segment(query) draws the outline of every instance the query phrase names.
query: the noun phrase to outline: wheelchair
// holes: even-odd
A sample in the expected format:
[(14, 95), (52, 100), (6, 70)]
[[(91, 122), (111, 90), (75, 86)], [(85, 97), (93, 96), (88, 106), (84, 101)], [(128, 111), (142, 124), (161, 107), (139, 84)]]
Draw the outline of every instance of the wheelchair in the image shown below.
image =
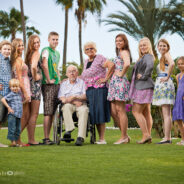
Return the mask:
[[(63, 133), (64, 135), (65, 130), (64, 128), (64, 124), (62, 110), (62, 103), (60, 102), (56, 111), (53, 122), (53, 142), (54, 140), (55, 144), (60, 145), (61, 140), (62, 141), (66, 141), (64, 142), (69, 143), (73, 141), (75, 140), (72, 138), (64, 138)], [(96, 142), (96, 135), (95, 126), (94, 124), (90, 124), (90, 115), (88, 115), (88, 118), (86, 132), (86, 137), (88, 137), (89, 132), (90, 134), (90, 143), (93, 144)], [(78, 119), (76, 113), (75, 111), (72, 118), (75, 123), (75, 127), (78, 127)]]

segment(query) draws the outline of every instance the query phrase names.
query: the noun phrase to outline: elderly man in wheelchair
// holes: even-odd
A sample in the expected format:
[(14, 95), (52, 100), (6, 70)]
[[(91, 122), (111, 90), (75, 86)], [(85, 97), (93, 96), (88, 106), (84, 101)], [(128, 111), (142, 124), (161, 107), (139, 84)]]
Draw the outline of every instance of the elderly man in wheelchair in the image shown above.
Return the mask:
[(88, 117), (88, 113), (89, 111), (86, 102), (86, 97), (85, 84), (83, 80), (79, 78), (78, 77), (78, 69), (75, 65), (70, 65), (67, 67), (66, 74), (68, 78), (68, 79), (61, 83), (60, 88), (58, 95), (58, 97), (62, 102), (63, 106), (62, 107), (63, 116), (65, 128), (66, 133), (64, 134), (64, 138), (69, 139), (71, 138), (71, 132), (75, 129), (74, 122), (72, 116), (75, 111), (78, 119), (78, 136), (75, 145), (80, 146), (84, 143), (84, 140), (86, 136), (86, 132)]

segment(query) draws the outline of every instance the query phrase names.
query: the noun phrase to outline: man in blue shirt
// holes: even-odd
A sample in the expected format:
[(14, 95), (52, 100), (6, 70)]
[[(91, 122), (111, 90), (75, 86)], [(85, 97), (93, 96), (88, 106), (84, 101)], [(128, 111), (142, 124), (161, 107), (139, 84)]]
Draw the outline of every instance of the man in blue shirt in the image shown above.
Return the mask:
[(67, 134), (70, 138), (70, 134), (74, 129), (75, 128), (74, 123), (72, 117), (73, 112), (76, 112), (78, 119), (78, 136), (77, 140), (75, 144), (78, 146), (82, 145), (86, 136), (86, 131), (88, 116), (88, 112), (89, 112), (88, 108), (86, 104), (86, 97), (85, 84), (83, 80), (77, 77), (78, 75), (78, 70), (76, 66), (72, 65), (71, 65), (67, 67), (66, 75), (68, 76), (68, 80), (67, 80), (62, 83), (61, 83), (59, 92), (58, 97), (62, 102), (64, 104), (62, 108), (66, 132), (64, 136), (64, 138)]
[[(9, 85), (9, 81), (11, 78), (11, 67), (9, 57), (11, 53), (11, 44), (10, 42), (5, 40), (0, 43), (0, 125), (3, 122), (6, 116), (7, 111), (5, 107), (1, 102), (1, 98), (6, 95), (10, 92)], [(4, 145), (0, 143), (0, 147), (7, 147), (7, 145)]]

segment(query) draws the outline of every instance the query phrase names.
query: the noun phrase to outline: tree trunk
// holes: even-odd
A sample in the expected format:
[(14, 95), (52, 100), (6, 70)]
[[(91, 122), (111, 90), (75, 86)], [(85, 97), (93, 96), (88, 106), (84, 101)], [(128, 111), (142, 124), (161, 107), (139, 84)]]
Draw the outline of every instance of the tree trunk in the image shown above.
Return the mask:
[(64, 36), (65, 34), (64, 39), (63, 54), (63, 65), (66, 65), (67, 49), (67, 42), (68, 28), (68, 8), (65, 8), (65, 26), (64, 30), (65, 28), (64, 32)]
[(83, 61), (82, 48), (82, 22), (81, 17), (80, 15), (79, 24), (79, 46), (80, 60), (80, 65), (83, 65)]
[(26, 33), (25, 26), (24, 13), (23, 0), (20, 0), (21, 15), (21, 19), (23, 34), (24, 48), (24, 57), (26, 54), (25, 55), (26, 52)]
[(14, 31), (12, 34), (11, 32), (11, 42), (15, 39), (15, 35), (16, 35)]

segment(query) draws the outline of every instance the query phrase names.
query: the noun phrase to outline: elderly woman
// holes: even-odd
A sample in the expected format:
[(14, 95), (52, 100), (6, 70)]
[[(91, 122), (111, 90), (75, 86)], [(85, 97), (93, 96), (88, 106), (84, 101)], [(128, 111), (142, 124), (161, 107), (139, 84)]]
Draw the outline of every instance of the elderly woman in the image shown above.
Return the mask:
[(139, 144), (151, 143), (152, 140), (151, 135), (152, 124), (151, 107), (150, 109), (153, 95), (154, 83), (151, 77), (152, 71), (153, 71), (154, 61), (154, 57), (150, 40), (149, 39), (145, 37), (145, 38), (141, 39), (139, 43), (139, 58), (135, 65), (134, 69), (132, 74), (133, 74), (130, 88), (129, 97), (132, 99), (133, 103), (133, 107), (132, 112), (135, 118), (141, 129), (143, 136), (141, 141), (137, 141), (138, 145)]
[[(114, 64), (103, 56), (95, 53), (97, 52), (96, 45), (94, 42), (89, 42), (84, 45), (84, 50), (85, 54), (89, 57), (85, 60), (84, 69), (81, 76), (82, 78), (85, 82), (87, 90), (86, 92), (87, 98), (89, 102), (90, 120), (92, 124), (96, 124), (99, 136), (99, 141), (95, 142), (98, 144), (106, 144), (105, 137), (104, 139), (105, 129), (105, 123), (110, 121), (110, 104), (107, 100), (107, 96), (108, 92), (107, 83), (108, 80), (111, 76), (114, 70)], [(107, 67), (108, 71), (106, 73), (106, 69)]]

